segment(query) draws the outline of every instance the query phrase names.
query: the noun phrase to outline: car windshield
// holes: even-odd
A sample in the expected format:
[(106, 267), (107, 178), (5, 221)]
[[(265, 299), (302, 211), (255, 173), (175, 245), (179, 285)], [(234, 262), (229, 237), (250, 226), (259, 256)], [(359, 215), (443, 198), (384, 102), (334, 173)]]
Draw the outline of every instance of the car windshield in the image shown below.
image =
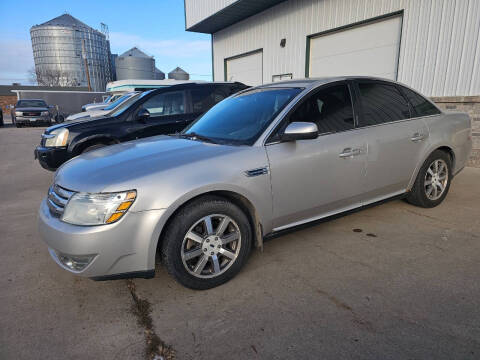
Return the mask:
[(19, 102), (18, 100), (16, 107), (47, 107), (47, 104), (42, 100), (20, 100)]
[(302, 89), (298, 88), (257, 88), (234, 96), (222, 101), (213, 107), (206, 113), (189, 127), (182, 132), (181, 136), (187, 136), (196, 137), (200, 140), (205, 139), (215, 142), (239, 145), (252, 145), (278, 114)]
[(147, 92), (139, 93), (126, 100), (112, 111), (111, 112), (106, 115), (108, 116), (117, 116), (124, 112), (126, 110), (134, 103), (139, 99), (151, 92), (152, 91), (145, 91)]
[(114, 109), (129, 98), (133, 95), (131, 92), (120, 97), (116, 100), (115, 101), (110, 103), (110, 105), (104, 108), (104, 110), (109, 111), (113, 110)]

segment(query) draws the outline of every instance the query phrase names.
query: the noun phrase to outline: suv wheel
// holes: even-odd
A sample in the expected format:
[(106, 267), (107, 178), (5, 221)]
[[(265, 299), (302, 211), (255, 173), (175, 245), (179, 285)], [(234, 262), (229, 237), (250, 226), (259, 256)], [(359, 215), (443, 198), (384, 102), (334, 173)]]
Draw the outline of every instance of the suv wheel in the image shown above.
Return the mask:
[(186, 206), (177, 214), (168, 227), (162, 245), (162, 259), (169, 273), (178, 281), (185, 286), (194, 289), (207, 289), (223, 284), (235, 276), (246, 262), (251, 248), (252, 234), (249, 222), (242, 210), (228, 200), (214, 196), (208, 196), (196, 200)]
[(452, 162), (450, 157), (446, 152), (439, 150), (435, 150), (428, 158), (423, 165), (419, 172), (412, 188), (406, 199), (410, 203), (414, 205), (426, 208), (434, 207), (438, 205), (443, 201), (447, 194), (449, 189), (452, 176), (452, 171), (451, 167)]

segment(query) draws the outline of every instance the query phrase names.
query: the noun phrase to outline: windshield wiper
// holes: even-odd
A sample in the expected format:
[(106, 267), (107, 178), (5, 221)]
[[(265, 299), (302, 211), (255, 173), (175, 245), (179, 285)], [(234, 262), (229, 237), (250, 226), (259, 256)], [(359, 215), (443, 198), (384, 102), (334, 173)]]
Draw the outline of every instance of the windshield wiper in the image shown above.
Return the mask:
[(195, 132), (191, 132), (189, 133), (181, 133), (177, 135), (180, 137), (195, 140), (205, 141), (206, 142), (213, 143), (215, 144), (216, 142), (210, 138), (196, 133)]

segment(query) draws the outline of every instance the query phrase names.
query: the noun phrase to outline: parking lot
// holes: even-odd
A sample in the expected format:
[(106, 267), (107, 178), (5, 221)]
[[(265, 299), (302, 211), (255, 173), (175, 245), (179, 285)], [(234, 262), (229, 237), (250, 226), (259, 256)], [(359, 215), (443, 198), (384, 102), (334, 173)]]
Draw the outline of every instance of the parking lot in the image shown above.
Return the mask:
[[(3, 192), (0, 204), (0, 289), (0, 358), (33, 359), (141, 359), (150, 354), (145, 339), (157, 339), (173, 349), (163, 353), (181, 359), (476, 359), (480, 356), (480, 197), (480, 168), (467, 168), (455, 178), (445, 202), (433, 209), (416, 208), (400, 200), (394, 201), (279, 237), (266, 243), (263, 252), (255, 251), (243, 271), (228, 284), (206, 291), (193, 291), (178, 285), (159, 264), (155, 279), (145, 280), (96, 282), (74, 276), (59, 268), (49, 257), (46, 247), (37, 234), (36, 219), (38, 206), (52, 181), (53, 173), (43, 170), (33, 158), (33, 149), (38, 144), (43, 128), (0, 128), (0, 181)], [(139, 312), (139, 304), (152, 308), (151, 314)], [(145, 326), (151, 319), (154, 331), (145, 332)]]

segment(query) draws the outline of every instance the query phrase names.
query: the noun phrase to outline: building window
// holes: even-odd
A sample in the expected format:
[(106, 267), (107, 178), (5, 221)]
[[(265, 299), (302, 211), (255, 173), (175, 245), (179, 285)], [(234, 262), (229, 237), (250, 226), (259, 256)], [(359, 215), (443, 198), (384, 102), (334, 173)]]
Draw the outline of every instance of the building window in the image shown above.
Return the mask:
[(272, 78), (272, 82), (275, 82), (285, 80), (289, 80), (293, 78), (292, 73), (287, 73), (285, 74), (273, 75)]

